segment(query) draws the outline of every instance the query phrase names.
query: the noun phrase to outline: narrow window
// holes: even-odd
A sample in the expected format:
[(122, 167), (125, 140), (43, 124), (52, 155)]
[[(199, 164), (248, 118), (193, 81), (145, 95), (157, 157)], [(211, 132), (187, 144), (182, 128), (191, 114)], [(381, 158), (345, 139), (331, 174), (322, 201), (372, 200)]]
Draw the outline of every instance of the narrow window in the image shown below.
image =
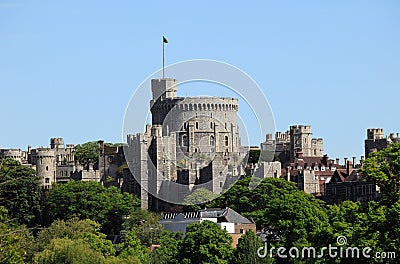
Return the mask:
[(229, 145), (229, 141), (228, 136), (225, 136), (225, 146), (228, 146)]
[(210, 146), (214, 146), (215, 144), (215, 139), (213, 135), (211, 135), (210, 138)]
[(188, 146), (188, 140), (187, 135), (183, 135), (182, 138), (182, 142), (183, 146)]

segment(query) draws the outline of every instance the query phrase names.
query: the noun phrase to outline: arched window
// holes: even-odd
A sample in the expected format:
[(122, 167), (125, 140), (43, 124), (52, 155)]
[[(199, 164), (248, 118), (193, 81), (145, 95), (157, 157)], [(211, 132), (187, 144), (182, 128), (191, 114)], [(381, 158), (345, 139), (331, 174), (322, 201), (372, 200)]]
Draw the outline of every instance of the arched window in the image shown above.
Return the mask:
[(225, 141), (224, 139), (225, 143), (225, 146), (228, 146), (229, 145), (229, 141), (228, 136), (225, 136)]
[(47, 167), (46, 165), (46, 171), (50, 170), (49, 169), (48, 165)]
[(211, 135), (210, 138), (210, 145), (213, 146), (215, 145), (215, 139), (213, 135)]

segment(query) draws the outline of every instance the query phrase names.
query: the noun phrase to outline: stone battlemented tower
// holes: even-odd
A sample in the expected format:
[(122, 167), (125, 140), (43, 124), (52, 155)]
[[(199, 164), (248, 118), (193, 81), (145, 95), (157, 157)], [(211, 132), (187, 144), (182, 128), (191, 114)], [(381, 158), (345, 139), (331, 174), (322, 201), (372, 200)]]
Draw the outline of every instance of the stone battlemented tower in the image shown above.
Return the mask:
[[(221, 193), (228, 182), (228, 177), (237, 177), (242, 173), (241, 162), (248, 152), (241, 145), (237, 121), (238, 99), (234, 98), (206, 97), (177, 97), (177, 79), (168, 78), (162, 79), (152, 79), (151, 86), (153, 96), (150, 102), (150, 108), (152, 115), (152, 124), (147, 126), (145, 132), (134, 135), (128, 135), (128, 150), (127, 161), (132, 173), (141, 186), (140, 194), (143, 209), (149, 207), (157, 211), (167, 208), (156, 205), (154, 197), (147, 198), (146, 188), (151, 193), (167, 193), (173, 201), (177, 197), (184, 196), (199, 184), (206, 184), (207, 188), (215, 193)], [(170, 183), (177, 183), (187, 186), (186, 190), (179, 189), (179, 193), (171, 192)]]
[(265, 151), (274, 151), (275, 155), (281, 162), (283, 164), (293, 160), (295, 158), (298, 151), (302, 153), (303, 156), (308, 157), (323, 157), (323, 138), (312, 138), (312, 133), (311, 126), (307, 125), (294, 125), (290, 126), (289, 130), (284, 133), (280, 132), (276, 132), (274, 139), (272, 134), (267, 134), (265, 142), (261, 144), (261, 149)]
[(384, 133), (384, 129), (380, 128), (369, 128), (371, 129), (367, 129), (367, 138), (365, 141), (365, 155), (367, 159), (373, 151), (374, 152), (382, 150), (386, 148), (392, 143), (400, 143), (400, 141), (399, 132), (395, 137), (394, 133), (390, 133), (390, 135), (385, 137)]

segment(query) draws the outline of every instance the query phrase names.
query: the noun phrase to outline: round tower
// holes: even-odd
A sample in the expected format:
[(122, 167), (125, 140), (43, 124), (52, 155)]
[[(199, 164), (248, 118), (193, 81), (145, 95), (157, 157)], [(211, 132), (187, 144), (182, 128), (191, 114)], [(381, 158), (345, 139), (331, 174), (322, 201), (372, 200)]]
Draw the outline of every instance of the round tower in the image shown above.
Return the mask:
[(22, 162), (22, 150), (20, 149), (1, 149), (0, 152), (0, 158), (11, 158), (20, 162)]
[(39, 148), (41, 149), (36, 149), (34, 154), (36, 162), (36, 170), (42, 189), (49, 189), (56, 180), (56, 171), (55, 152), (53, 149), (43, 148)]

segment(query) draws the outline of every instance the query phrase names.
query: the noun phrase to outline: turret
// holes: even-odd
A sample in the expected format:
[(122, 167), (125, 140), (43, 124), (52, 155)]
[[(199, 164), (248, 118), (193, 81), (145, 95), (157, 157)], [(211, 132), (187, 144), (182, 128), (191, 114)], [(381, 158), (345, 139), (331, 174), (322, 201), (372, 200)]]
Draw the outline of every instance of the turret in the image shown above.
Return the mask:
[(172, 99), (176, 97), (177, 87), (177, 80), (172, 78), (164, 78), (160, 79), (152, 79), (151, 82), (151, 86), (153, 97), (153, 101), (155, 101), (159, 98), (161, 98), (161, 100), (168, 98)]

